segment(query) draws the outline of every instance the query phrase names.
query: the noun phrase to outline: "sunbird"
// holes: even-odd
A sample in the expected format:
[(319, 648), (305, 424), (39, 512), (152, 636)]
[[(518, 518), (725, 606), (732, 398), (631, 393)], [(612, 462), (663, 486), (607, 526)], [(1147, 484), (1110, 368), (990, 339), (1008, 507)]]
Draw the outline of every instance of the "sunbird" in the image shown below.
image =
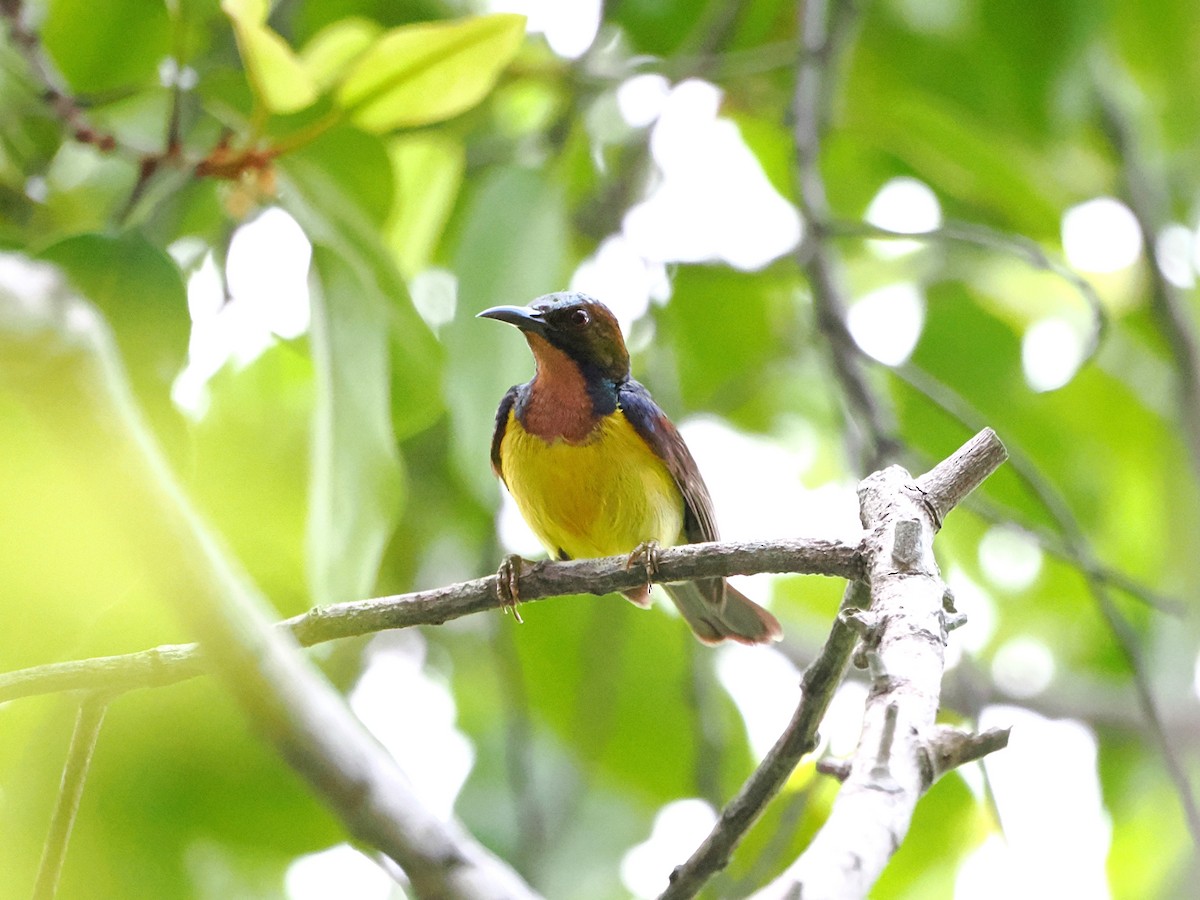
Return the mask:
[[(563, 292), (544, 295), (527, 306), (496, 306), (477, 315), (511, 324), (523, 331), (537, 367), (531, 381), (510, 388), (499, 405), (491, 448), (492, 467), (513, 497), (521, 514), (553, 558), (561, 560), (654, 552), (652, 548), (718, 540), (711, 498), (696, 463), (678, 431), (644, 387), (631, 377), (630, 358), (616, 317), (603, 303), (583, 293)], [(728, 639), (752, 645), (780, 639), (782, 629), (774, 616), (719, 578), (663, 585), (698, 640), (710, 645)], [(648, 585), (624, 593), (634, 605), (650, 606)]]

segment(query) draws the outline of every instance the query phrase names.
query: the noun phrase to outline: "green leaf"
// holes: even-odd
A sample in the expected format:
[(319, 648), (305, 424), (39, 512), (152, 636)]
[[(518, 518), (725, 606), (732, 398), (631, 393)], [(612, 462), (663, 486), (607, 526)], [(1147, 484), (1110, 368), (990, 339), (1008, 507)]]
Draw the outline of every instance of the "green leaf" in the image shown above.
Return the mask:
[(186, 358), (190, 329), (186, 290), (180, 271), (169, 255), (140, 235), (131, 233), (121, 235), (81, 234), (61, 241), (41, 251), (41, 258), (59, 265), (74, 286), (99, 309), (113, 330), (132, 385), (161, 439), (181, 425), (170, 400), (170, 389)]
[[(282, 167), (283, 200), (314, 243), (312, 340), (318, 387), (311, 480), (311, 507), (307, 541), (312, 590), (318, 603), (365, 596), (374, 583), (382, 554), (400, 511), (403, 478), (395, 440), (428, 426), (440, 410), (438, 349), (433, 336), (412, 305), (398, 270), (380, 240), (374, 215), (386, 207), (377, 198), (390, 196), (390, 167), (378, 139), (341, 128), (289, 157)], [(362, 174), (368, 168), (379, 177), (364, 180)]]
[(308, 538), (308, 560), (314, 600), (319, 604), (365, 597), (373, 586), (382, 554), (400, 510), (403, 482), (401, 463), (391, 425), (387, 300), (368, 289), (338, 253), (319, 245), (314, 248), (312, 290), (312, 342), (317, 384), (317, 402), (314, 421)]
[(162, 59), (171, 55), (170, 28), (166, 4), (146, 3), (141, 0), (110, 0), (99, 4), (83, 0), (51, 0), (45, 21), (40, 28), (40, 37), (46, 50), (73, 90), (85, 93), (102, 92), (152, 80)]
[(502, 71), (518, 50), (524, 33), (525, 17), (511, 14), (498, 14), (465, 19), (450, 23), (424, 23), (401, 26), (386, 33), (360, 59), (337, 92), (337, 103), (352, 114), (357, 125), (378, 132), (439, 122), (459, 114), (479, 103), (493, 87)]
[(156, 385), (159, 392), (165, 396), (185, 360), (190, 329), (185, 286), (180, 271), (170, 256), (138, 234), (111, 235), (81, 234), (63, 240), (44, 249), (38, 256), (63, 268), (72, 284), (100, 310), (113, 328), (126, 365), (140, 386)]
[(246, 68), (246, 73), (256, 97), (270, 112), (279, 114), (297, 112), (311, 105), (318, 96), (316, 85), (303, 64), (283, 38), (266, 24), (267, 6), (265, 0), (223, 0), (222, 8), (232, 21), (240, 53)]
[[(396, 204), (396, 180), (387, 147), (379, 137), (348, 127), (340, 127), (328, 131), (296, 153), (289, 154), (281, 164), (286, 171), (291, 160), (298, 159), (305, 165), (310, 164), (330, 180), (329, 185), (339, 196), (331, 199), (338, 206), (327, 211), (332, 218), (344, 206), (346, 215), (353, 211), (367, 218), (365, 226), (375, 233), (383, 229)], [(373, 243), (376, 239), (373, 234), (369, 237)]]
[(358, 17), (349, 17), (333, 23), (324, 28), (309, 41), (301, 52), (301, 60), (312, 81), (322, 89), (328, 89), (338, 82), (350, 67), (372, 44), (382, 32), (382, 27), (375, 21)]
[(607, 6), (606, 17), (619, 26), (637, 51), (657, 55), (665, 55), (679, 50), (687, 41), (697, 23), (707, 17), (708, 10), (715, 0), (643, 0), (619, 0)]
[(282, 201), (317, 247), (325, 247), (337, 253), (354, 274), (362, 290), (389, 310), (383, 335), (390, 343), (392, 355), (391, 379), (392, 425), (399, 440), (429, 426), (442, 410), (440, 346), (415, 309), (396, 264), (380, 240), (377, 224), (367, 212), (353, 172), (357, 159), (342, 159), (341, 165), (331, 165), (327, 141), (345, 147), (358, 146), (366, 159), (365, 144), (346, 141), (334, 131), (313, 145), (286, 157), (280, 164)]
[(395, 139), (388, 147), (397, 187), (398, 199), (386, 228), (386, 240), (404, 273), (410, 277), (429, 264), (458, 195), (465, 171), (465, 149), (458, 140), (433, 132), (425, 132)]

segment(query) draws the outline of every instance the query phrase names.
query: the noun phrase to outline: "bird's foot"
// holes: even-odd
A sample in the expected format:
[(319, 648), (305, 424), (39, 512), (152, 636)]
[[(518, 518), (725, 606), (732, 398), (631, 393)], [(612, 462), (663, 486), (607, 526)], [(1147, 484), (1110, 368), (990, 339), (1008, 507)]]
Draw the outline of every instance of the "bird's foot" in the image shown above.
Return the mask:
[(651, 604), (650, 597), (651, 586), (658, 576), (658, 559), (660, 547), (657, 541), (644, 541), (636, 547), (628, 556), (625, 567), (627, 570), (636, 566), (644, 566), (647, 574), (646, 584), (638, 588), (621, 592), (629, 601), (642, 608), (649, 608)]
[(517, 606), (520, 602), (519, 581), (522, 567), (526, 561), (516, 554), (508, 554), (503, 560), (497, 572), (497, 592), (502, 605), (502, 609), (506, 614), (511, 611), (517, 623), (524, 623)]
[(641, 542), (630, 554), (627, 559), (625, 568), (629, 569), (639, 565), (644, 566), (647, 574), (647, 587), (658, 579), (660, 544), (654, 540)]

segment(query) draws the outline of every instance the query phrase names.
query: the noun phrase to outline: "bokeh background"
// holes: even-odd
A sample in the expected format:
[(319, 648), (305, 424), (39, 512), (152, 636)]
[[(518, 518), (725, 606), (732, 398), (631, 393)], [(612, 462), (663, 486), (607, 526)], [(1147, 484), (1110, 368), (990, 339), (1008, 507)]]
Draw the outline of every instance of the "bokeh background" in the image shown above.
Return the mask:
[[(986, 424), (1001, 434), (1014, 460), (947, 522), (936, 549), (968, 624), (951, 635), (942, 717), (968, 726), (1014, 725), (1010, 748), (941, 780), (920, 804), (910, 835), (872, 895), (882, 898), (1179, 898), (1195, 890), (1197, 834), (1186, 822), (1199, 745), (1200, 361), (1195, 283), (1200, 260), (1200, 33), (1192, 1), (978, 0), (613, 0), (472, 3), (431, 0), (169, 0), (8, 0), (0, 30), (0, 670), (191, 640), (169, 600), (183, 562), (146, 550), (162, 521), (120, 485), (146, 477), (110, 396), (130, 388), (143, 416), (133, 437), (161, 445), (176, 481), (281, 618), (320, 604), (447, 584), (493, 571), (504, 552), (540, 553), (489, 471), (488, 447), (496, 402), (532, 369), (520, 336), (473, 314), (568, 287), (595, 293), (625, 325), (637, 375), (681, 426), (707, 478), (725, 538), (855, 535), (855, 484), (885, 447), (920, 472)], [(781, 730), (797, 699), (799, 673), (825, 637), (843, 586), (825, 579), (781, 575), (738, 582), (779, 616), (787, 636), (777, 648), (701, 648), (666, 604), (644, 613), (617, 599), (569, 598), (529, 606), (523, 626), (498, 613), (309, 651), (440, 814), (454, 815), (549, 898), (654, 897)], [(386, 898), (404, 895), (250, 728), (219, 683), (203, 678), (117, 697), (101, 734), (59, 894), (65, 898)], [(29, 896), (78, 698), (50, 694), (0, 705), (0, 896)], [(784, 869), (820, 825), (837, 790), (806, 761), (708, 893), (740, 898)], [(852, 751), (866, 683), (854, 675), (836, 695), (819, 754)], [(798, 73), (806, 65), (817, 91), (818, 159), (796, 153), (812, 116), (794, 106)], [(880, 415), (867, 419), (838, 375), (838, 353), (862, 369)], [(814, 256), (831, 263), (850, 343), (811, 276)], [(803, 16), (823, 11), (828, 45), (800, 53)], [(827, 207), (796, 176), (819, 178)]]

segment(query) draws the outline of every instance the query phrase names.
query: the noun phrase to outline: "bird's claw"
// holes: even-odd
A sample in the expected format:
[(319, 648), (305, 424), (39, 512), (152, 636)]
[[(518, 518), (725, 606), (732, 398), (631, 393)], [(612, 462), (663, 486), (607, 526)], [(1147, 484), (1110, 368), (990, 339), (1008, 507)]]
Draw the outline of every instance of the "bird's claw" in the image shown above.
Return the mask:
[(647, 576), (647, 588), (658, 579), (660, 546), (656, 540), (650, 540), (640, 543), (629, 555), (624, 566), (627, 570), (639, 565), (644, 566)]
[(497, 593), (502, 605), (502, 609), (506, 614), (511, 611), (516, 621), (523, 624), (523, 620), (517, 606), (520, 602), (519, 581), (522, 566), (525, 561), (518, 554), (509, 554), (503, 560), (497, 572)]

